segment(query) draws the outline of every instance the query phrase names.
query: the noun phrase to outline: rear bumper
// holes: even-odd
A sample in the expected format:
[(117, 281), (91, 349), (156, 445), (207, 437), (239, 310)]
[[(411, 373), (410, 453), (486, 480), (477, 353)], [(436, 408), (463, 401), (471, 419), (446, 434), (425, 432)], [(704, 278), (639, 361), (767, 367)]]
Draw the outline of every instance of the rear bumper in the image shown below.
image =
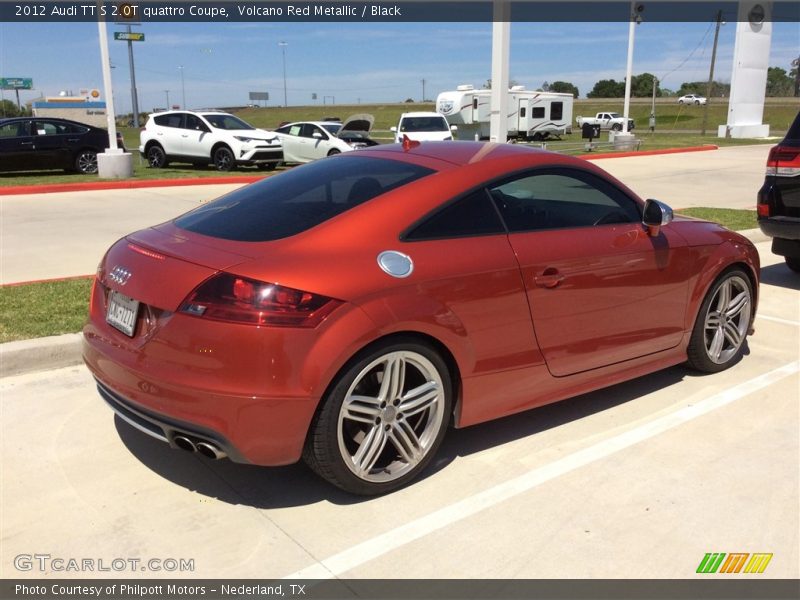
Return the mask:
[(757, 223), (762, 232), (770, 237), (791, 240), (800, 240), (800, 219), (789, 217), (777, 216), (775, 217), (760, 218)]

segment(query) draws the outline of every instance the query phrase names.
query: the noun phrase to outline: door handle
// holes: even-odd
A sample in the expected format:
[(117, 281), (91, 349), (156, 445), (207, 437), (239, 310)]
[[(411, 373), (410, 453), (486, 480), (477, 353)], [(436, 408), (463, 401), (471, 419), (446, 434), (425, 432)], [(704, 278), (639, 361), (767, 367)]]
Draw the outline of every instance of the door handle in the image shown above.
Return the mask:
[(188, 134), (181, 134), (181, 137), (186, 138), (190, 137), (189, 136)]
[(70, 143), (75, 143), (79, 141), (79, 138), (68, 138), (67, 142), (68, 141)]
[(33, 146), (33, 142), (20, 142), (20, 145), (23, 146)]
[(537, 286), (548, 288), (555, 288), (564, 280), (564, 276), (555, 268), (549, 267), (542, 272), (542, 274), (534, 276), (534, 280)]

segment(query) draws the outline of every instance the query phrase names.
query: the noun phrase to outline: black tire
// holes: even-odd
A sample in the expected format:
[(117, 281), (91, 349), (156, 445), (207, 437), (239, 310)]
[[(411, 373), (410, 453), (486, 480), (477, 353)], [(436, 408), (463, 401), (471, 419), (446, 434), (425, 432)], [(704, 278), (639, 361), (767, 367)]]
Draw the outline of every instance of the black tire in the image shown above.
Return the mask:
[(622, 130), (622, 125), (620, 124), (613, 124), (611, 128), (613, 130), (618, 132)]
[(226, 146), (219, 146), (213, 153), (212, 161), (215, 168), (219, 171), (230, 171), (234, 169), (236, 165), (235, 162), (235, 157), (232, 151)]
[(97, 151), (90, 149), (84, 149), (75, 154), (74, 169), (78, 172), (84, 174), (95, 174), (98, 172), (97, 155)]
[[(433, 348), (412, 338), (395, 338), (373, 344), (360, 353), (345, 366), (323, 399), (312, 422), (302, 457), (312, 470), (334, 485), (350, 493), (361, 495), (377, 495), (387, 493), (407, 484), (417, 477), (431, 461), (442, 441), (450, 420), (453, 387), (449, 371), (443, 359)], [(384, 378), (388, 371), (390, 379)]]
[(168, 163), (166, 155), (162, 147), (158, 144), (154, 144), (148, 148), (146, 152), (146, 157), (149, 167), (154, 168), (162, 168), (166, 167)]
[(736, 363), (741, 357), (744, 350), (747, 335), (752, 323), (753, 291), (750, 279), (744, 271), (738, 268), (734, 268), (725, 272), (714, 282), (701, 305), (687, 350), (689, 366), (699, 371), (712, 373), (724, 370)]
[(800, 273), (800, 257), (792, 257), (786, 256), (785, 259), (786, 264), (792, 271)]
[(695, 103), (695, 105), (700, 105), (700, 101), (698, 100), (696, 100)]
[(328, 157), (337, 155), (341, 153), (340, 150), (334, 148), (329, 151), (327, 155)]

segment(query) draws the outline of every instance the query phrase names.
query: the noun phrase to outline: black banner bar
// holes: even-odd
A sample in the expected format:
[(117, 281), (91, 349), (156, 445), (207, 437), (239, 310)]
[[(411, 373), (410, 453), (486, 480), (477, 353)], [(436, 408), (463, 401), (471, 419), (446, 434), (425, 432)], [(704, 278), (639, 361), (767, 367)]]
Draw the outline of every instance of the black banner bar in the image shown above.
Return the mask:
[[(80, 22), (97, 21), (100, 16), (115, 23), (136, 22), (381, 22), (488, 22), (493, 20), (493, 3), (489, 1), (424, 1), (412, 0), (357, 2), (320, 0), (315, 2), (257, 1), (148, 1), (126, 0), (98, 3), (91, 0), (55, 0), (33, 1), (1, 0), (0, 5), (0, 22)], [(515, 22), (621, 22), (630, 20), (631, 0), (516, 0), (510, 2), (510, 19)], [(646, 22), (711, 22), (720, 10), (727, 21), (737, 21), (739, 2), (727, 0), (643, 0), (636, 3), (637, 17)], [(800, 22), (800, 3), (796, 0), (772, 0), (772, 12), (764, 19), (775, 22)]]
[(148, 600), (155, 599), (176, 600), (201, 598), (207, 600), (250, 599), (266, 600), (277, 598), (312, 600), (347, 600), (358, 599), (383, 600), (795, 600), (800, 596), (800, 580), (761, 579), (757, 576), (729, 576), (713, 574), (704, 579), (676, 580), (380, 580), (167, 580), (163, 579), (117, 580), (88, 579), (74, 580), (1, 580), (0, 585), (0, 598), (38, 600)]

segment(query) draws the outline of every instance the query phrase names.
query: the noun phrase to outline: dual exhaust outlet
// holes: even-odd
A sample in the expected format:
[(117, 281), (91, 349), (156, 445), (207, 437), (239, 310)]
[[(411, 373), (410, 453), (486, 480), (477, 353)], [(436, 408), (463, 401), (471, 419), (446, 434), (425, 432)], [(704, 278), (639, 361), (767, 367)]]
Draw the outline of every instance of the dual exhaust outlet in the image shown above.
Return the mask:
[(211, 442), (200, 440), (195, 440), (183, 435), (176, 435), (173, 439), (175, 445), (181, 449), (193, 453), (198, 453), (210, 459), (215, 460), (226, 458), (228, 454)]

